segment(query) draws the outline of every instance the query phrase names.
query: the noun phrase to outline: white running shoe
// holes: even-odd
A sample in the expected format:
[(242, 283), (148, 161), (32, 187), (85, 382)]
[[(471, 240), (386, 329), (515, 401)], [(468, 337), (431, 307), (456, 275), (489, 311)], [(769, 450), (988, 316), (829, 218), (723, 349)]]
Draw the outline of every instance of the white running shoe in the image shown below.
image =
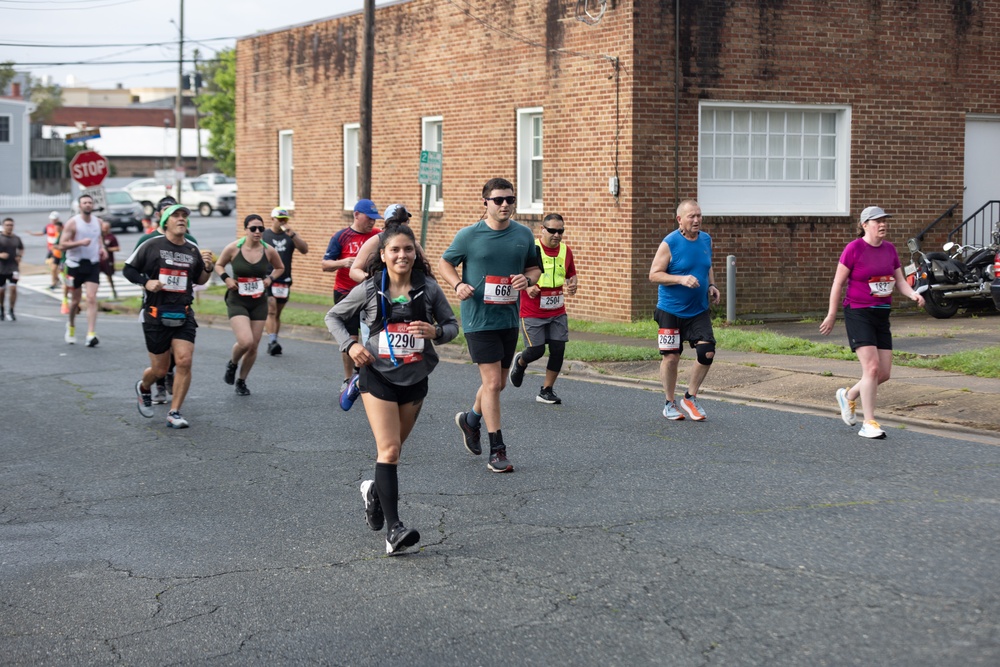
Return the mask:
[(86, 337), (86, 347), (95, 347), (99, 344), (99, 340), (96, 333), (88, 333)]
[(855, 413), (856, 407), (856, 402), (847, 398), (847, 388), (839, 388), (836, 393), (836, 397), (840, 410), (842, 419), (847, 425), (852, 426), (856, 425), (857, 421)]
[(71, 326), (67, 323), (66, 328), (64, 339), (67, 344), (75, 344), (76, 342), (75, 327)]
[(177, 429), (187, 428), (189, 426), (189, 422), (183, 417), (179, 411), (169, 411), (167, 418), (167, 426)]
[(669, 420), (685, 420), (685, 415), (678, 410), (674, 401), (670, 401), (665, 403), (663, 410), (663, 416)]
[(861, 429), (858, 433), (859, 436), (871, 439), (882, 439), (886, 438), (886, 434), (875, 420), (864, 421)]

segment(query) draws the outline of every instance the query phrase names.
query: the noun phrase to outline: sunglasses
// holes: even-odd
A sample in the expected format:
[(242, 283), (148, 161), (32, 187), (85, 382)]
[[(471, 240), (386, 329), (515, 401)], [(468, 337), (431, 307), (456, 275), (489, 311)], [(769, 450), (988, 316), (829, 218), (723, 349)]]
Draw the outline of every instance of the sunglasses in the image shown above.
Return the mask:
[(551, 228), (543, 226), (543, 229), (550, 234), (564, 234), (566, 229), (562, 228)]
[(488, 201), (492, 201), (496, 206), (499, 206), (506, 202), (509, 205), (513, 205), (516, 200), (516, 196), (508, 196), (504, 197), (497, 197), (487, 198)]
[(249, 232), (263, 233), (265, 229), (265, 227), (261, 226), (250, 226), (247, 228)]

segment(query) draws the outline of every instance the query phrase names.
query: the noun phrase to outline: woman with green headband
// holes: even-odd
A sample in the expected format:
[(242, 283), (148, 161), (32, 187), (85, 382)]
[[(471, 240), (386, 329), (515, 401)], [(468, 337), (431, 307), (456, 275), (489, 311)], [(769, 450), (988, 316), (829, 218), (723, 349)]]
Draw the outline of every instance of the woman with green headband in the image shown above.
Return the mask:
[[(265, 226), (260, 215), (250, 214), (244, 220), (246, 235), (226, 246), (218, 258), (215, 269), (228, 288), (225, 298), (231, 327), (236, 337), (231, 358), (227, 363), (224, 380), (229, 385), (235, 384), (235, 393), (246, 397), (251, 393), (246, 384), (246, 379), (257, 357), (257, 351), (267, 317), (268, 307), (268, 291), (275, 278), (283, 274), (284, 266), (277, 250), (262, 241)], [(226, 274), (225, 266), (230, 263), (234, 275)]]

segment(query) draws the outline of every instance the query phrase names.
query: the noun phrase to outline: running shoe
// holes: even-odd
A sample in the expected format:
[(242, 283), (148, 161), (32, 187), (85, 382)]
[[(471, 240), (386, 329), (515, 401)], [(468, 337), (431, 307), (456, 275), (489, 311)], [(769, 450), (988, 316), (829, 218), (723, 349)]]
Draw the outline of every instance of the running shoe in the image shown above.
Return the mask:
[(856, 425), (857, 421), (855, 413), (856, 405), (856, 401), (847, 399), (847, 394), (848, 390), (845, 388), (839, 388), (836, 393), (836, 397), (841, 413), (841, 417), (845, 424), (852, 426)]
[(684, 414), (677, 409), (674, 401), (669, 401), (665, 403), (663, 410), (663, 416), (669, 420), (684, 420), (685, 418)]
[(136, 382), (135, 389), (137, 400), (137, 407), (139, 412), (143, 417), (150, 418), (154, 416), (152, 405), (152, 401), (151, 392), (148, 390), (143, 391), (141, 380)]
[(343, 411), (349, 411), (357, 399), (360, 395), (360, 390), (358, 385), (359, 379), (359, 375), (355, 372), (346, 383), (346, 385), (342, 385), (342, 390), (339, 397), (339, 404)]
[(89, 332), (86, 337), (86, 347), (96, 347), (99, 343), (98, 336), (93, 332)]
[(697, 402), (696, 396), (687, 397), (686, 395), (680, 402), (682, 410), (694, 421), (703, 421), (707, 419), (707, 415)]
[(156, 381), (152, 389), (152, 404), (165, 404), (167, 401), (167, 396), (163, 379)]
[(267, 353), (272, 356), (280, 356), (282, 353), (282, 348), (280, 344), (276, 340), (268, 343), (267, 349)]
[(521, 354), (519, 352), (515, 357), (509, 370), (509, 380), (512, 386), (516, 387), (520, 387), (522, 384), (524, 376), (526, 370), (526, 366), (522, 366), (518, 363), (521, 358)]
[(12, 311), (8, 313), (7, 318), (8, 321), (16, 321), (16, 317), (14, 311)]
[(536, 397), (536, 402), (548, 404), (561, 404), (561, 399), (556, 395), (551, 387), (542, 387), (539, 393)]
[(238, 365), (234, 363), (231, 360), (227, 362), (226, 370), (224, 376), (224, 382), (227, 384), (232, 385), (235, 383), (235, 379), (236, 373), (238, 369)]
[(401, 553), (418, 542), (420, 537), (419, 532), (414, 529), (406, 528), (401, 522), (397, 522), (387, 531), (386, 540), (386, 554), (391, 555)]
[(488, 462), (488, 469), (493, 472), (498, 473), (503, 473), (512, 472), (514, 468), (512, 464), (506, 456), (506, 446), (501, 446), (496, 449), (492, 450)]
[(169, 411), (167, 418), (167, 425), (172, 428), (179, 429), (187, 428), (189, 426), (189, 422), (183, 417), (179, 411)]
[(76, 344), (75, 327), (71, 326), (67, 323), (66, 328), (64, 339), (66, 343), (71, 344)]
[(375, 485), (374, 480), (364, 480), (359, 487), (364, 501), (366, 522), (370, 529), (376, 531), (381, 530), (384, 525), (384, 514), (379, 500), (375, 492)]
[(235, 393), (240, 396), (248, 396), (252, 394), (246, 385), (245, 380), (241, 379), (237, 379), (235, 382)]
[(859, 436), (871, 439), (886, 439), (886, 434), (875, 420), (868, 420), (863, 423), (862, 427), (858, 433)]
[(472, 427), (467, 423), (467, 412), (460, 412), (456, 414), (455, 423), (460, 429), (463, 435), (463, 443), (466, 449), (473, 455), (481, 455), (482, 451), (481, 444), (481, 429)]

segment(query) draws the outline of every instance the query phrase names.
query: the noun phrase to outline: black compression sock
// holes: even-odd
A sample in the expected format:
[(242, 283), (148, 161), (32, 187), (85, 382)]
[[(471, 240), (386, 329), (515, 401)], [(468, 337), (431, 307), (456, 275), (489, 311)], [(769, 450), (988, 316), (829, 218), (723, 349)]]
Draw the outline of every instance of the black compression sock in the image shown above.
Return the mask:
[(390, 528), (399, 521), (398, 514), (398, 486), (397, 465), (385, 463), (376, 463), (375, 470), (375, 489), (384, 514), (386, 528)]

